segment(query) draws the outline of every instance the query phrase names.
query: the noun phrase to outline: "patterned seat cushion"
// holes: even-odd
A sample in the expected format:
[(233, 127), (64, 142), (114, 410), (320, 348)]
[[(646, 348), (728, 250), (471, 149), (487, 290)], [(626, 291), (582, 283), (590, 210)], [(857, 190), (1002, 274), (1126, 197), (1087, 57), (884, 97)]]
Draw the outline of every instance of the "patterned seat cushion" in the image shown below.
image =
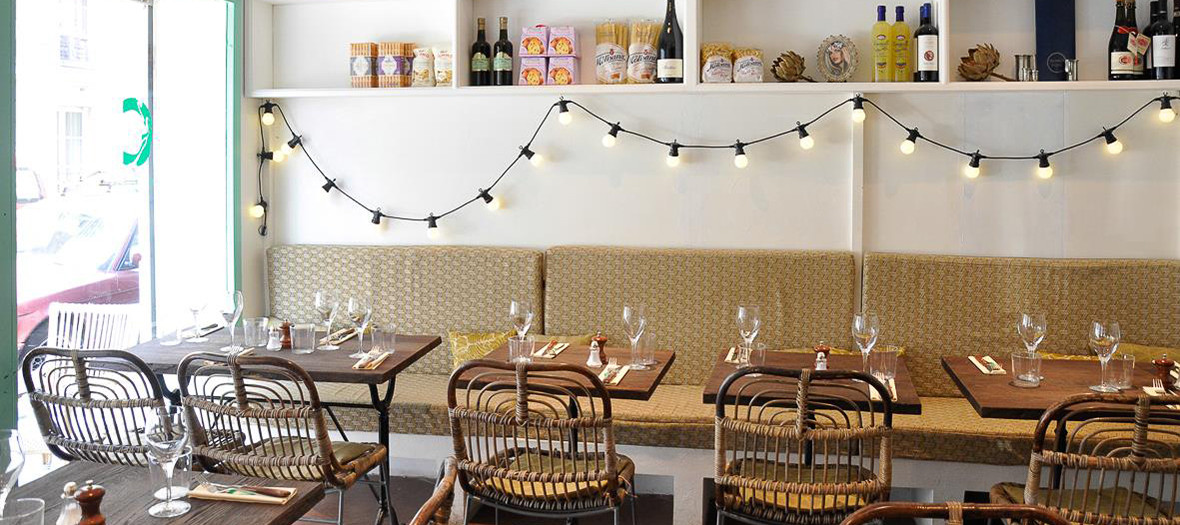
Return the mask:
[[(1085, 491), (1081, 490), (1056, 490), (1038, 489), (1038, 502), (1042, 505), (1048, 503), (1075, 511), (1099, 514), (1109, 514), (1111, 509), (1116, 509), (1120, 513), (1126, 512), (1132, 515), (1145, 518), (1160, 518), (1167, 519), (1171, 514), (1158, 499), (1121, 487), (1107, 487), (1100, 490)], [(990, 492), (991, 503), (1008, 504), (1024, 504), (1025, 485), (1005, 482), (993, 486)]]

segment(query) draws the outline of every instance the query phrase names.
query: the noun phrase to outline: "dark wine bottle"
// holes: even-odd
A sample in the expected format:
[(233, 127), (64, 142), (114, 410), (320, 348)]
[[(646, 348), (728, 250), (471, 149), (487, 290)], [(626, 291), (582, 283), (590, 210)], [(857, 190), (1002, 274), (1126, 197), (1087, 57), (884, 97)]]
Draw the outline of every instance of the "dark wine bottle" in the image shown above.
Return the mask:
[(1133, 29), (1129, 28), (1127, 19), (1128, 13), (1125, 0), (1116, 0), (1116, 13), (1113, 31), (1109, 41), (1108, 48), (1110, 57), (1108, 71), (1108, 79), (1113, 81), (1134, 80), (1134, 55), (1128, 48), (1129, 36)]
[(499, 22), (499, 38), (493, 47), (492, 74), (493, 85), (500, 86), (510, 86), (514, 84), (513, 65), (513, 59), (514, 49), (513, 45), (508, 38), (508, 17), (500, 17)]
[[(1131, 34), (1139, 34), (1137, 19), (1136, 4), (1136, 0), (1126, 0), (1128, 28)], [(1145, 56), (1138, 53), (1132, 53), (1134, 61), (1134, 74), (1133, 79), (1138, 80), (1143, 79), (1145, 75)]]
[(938, 29), (931, 23), (931, 13), (932, 7), (931, 3), (925, 3), (920, 8), (920, 24), (913, 35), (917, 51), (917, 67), (913, 77), (915, 82), (939, 82)]
[(666, 17), (657, 43), (657, 83), (682, 83), (684, 78), (684, 56), (683, 35), (677, 19), (674, 0), (668, 0)]
[(491, 77), (491, 47), (486, 38), (486, 22), (484, 18), (477, 18), (478, 31), (476, 41), (472, 44), (470, 66), (470, 86), (489, 86), (492, 84)]
[(1153, 22), (1143, 33), (1151, 38), (1147, 75), (1148, 79), (1166, 80), (1175, 78), (1176, 54), (1176, 47), (1177, 39), (1175, 26), (1168, 18), (1166, 0), (1152, 1), (1153, 16)]
[[(1172, 20), (1173, 28), (1180, 34), (1180, 0), (1175, 0), (1173, 5), (1172, 16)], [(1164, 6), (1164, 10), (1166, 11), (1166, 6)]]

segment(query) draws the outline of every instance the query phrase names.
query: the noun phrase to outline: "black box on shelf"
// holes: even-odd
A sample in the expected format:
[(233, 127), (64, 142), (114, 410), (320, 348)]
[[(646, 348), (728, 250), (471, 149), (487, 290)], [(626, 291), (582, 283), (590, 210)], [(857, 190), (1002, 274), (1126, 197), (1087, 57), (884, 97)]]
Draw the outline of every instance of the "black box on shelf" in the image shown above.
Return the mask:
[(1035, 0), (1035, 18), (1036, 52), (1039, 81), (1067, 81), (1066, 60), (1076, 59), (1076, 23), (1075, 0)]

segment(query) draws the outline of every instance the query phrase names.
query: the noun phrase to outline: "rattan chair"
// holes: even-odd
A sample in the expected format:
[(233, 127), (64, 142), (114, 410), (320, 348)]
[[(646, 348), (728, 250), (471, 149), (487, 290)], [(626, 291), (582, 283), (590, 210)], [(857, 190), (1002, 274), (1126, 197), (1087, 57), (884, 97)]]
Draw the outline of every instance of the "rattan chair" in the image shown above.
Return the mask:
[(153, 412), (165, 404), (161, 387), (151, 369), (137, 356), (121, 350), (67, 350), (42, 347), (29, 351), (22, 363), (22, 375), (32, 410), (45, 443), (54, 455), (67, 461), (80, 460), (102, 463), (141, 466), (148, 466), (148, 449), (143, 432), (153, 417)]
[(730, 519), (744, 523), (784, 523), (814, 525), (837, 524), (860, 507), (887, 499), (891, 486), (891, 444), (892, 402), (887, 390), (879, 381), (864, 372), (795, 370), (766, 367), (748, 367), (738, 370), (726, 379), (719, 390), (716, 405), (714, 502), (720, 525)]
[(439, 479), (432, 495), (411, 520), (409, 525), (445, 525), (449, 523), (454, 499), (454, 490), (457, 474), (456, 462), (453, 457), (449, 457), (445, 462)]
[(1003, 520), (1010, 523), (1041, 523), (1047, 525), (1069, 525), (1068, 521), (1046, 508), (1029, 505), (995, 504), (982, 504), (951, 502), (935, 504), (930, 503), (883, 502), (870, 505), (855, 512), (843, 521), (842, 525), (860, 525), (887, 520), (903, 520), (910, 523), (918, 519), (944, 519), (947, 525), (963, 525), (964, 519), (983, 520)]
[[(331, 441), (316, 386), (306, 371), (289, 360), (271, 356), (241, 356), (212, 353), (193, 353), (180, 362), (178, 373), (183, 403), (192, 433), (193, 450), (208, 470), (262, 478), (324, 482), (339, 496), (337, 519), (333, 521), (303, 518), (302, 522), (343, 523), (343, 492), (358, 482), (376, 485), (388, 495), (389, 475), (386, 448), (378, 444)], [(398, 523), (391, 505), (378, 509), (378, 520), (387, 515), (394, 524)], [(369, 481), (365, 475), (375, 468), (379, 468), (380, 482)]]
[(473, 515), (473, 504), (488, 505), (498, 513), (503, 510), (525, 515), (571, 519), (602, 513), (612, 513), (615, 524), (619, 523), (621, 503), (630, 498), (634, 520), (634, 462), (616, 453), (610, 397), (600, 379), (584, 367), (557, 363), (512, 364), (498, 361), (478, 360), (465, 363), (452, 373), (448, 387), (448, 407), (459, 483), (467, 494), (466, 521)]
[(991, 498), (992, 503), (1025, 503), (1049, 508), (1071, 522), (1101, 525), (1153, 525), (1178, 522), (1175, 515), (1180, 487), (1180, 411), (1167, 406), (1180, 404), (1180, 396), (1159, 396), (1111, 394), (1084, 394), (1070, 397), (1047, 410), (1037, 425), (1026, 484), (1002, 483), (992, 487)]

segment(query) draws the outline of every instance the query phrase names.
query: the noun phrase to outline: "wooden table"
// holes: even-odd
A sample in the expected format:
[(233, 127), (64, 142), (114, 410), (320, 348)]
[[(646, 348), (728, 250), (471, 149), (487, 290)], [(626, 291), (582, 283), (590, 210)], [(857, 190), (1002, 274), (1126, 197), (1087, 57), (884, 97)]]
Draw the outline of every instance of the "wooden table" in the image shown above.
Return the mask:
[(157, 522), (181, 525), (229, 525), (243, 523), (254, 525), (286, 525), (294, 523), (324, 498), (323, 484), (314, 482), (267, 480), (230, 475), (209, 475), (212, 481), (230, 484), (248, 484), (278, 487), (292, 487), (298, 489), (296, 494), (286, 505), (253, 504), (187, 499), (192, 508), (186, 515), (166, 520), (154, 518), (148, 515), (148, 508), (158, 502), (151, 494), (160, 487), (152, 486), (147, 468), (122, 466), (75, 461), (14, 490), (14, 498), (39, 498), (45, 500), (45, 524), (55, 523), (61, 511), (62, 501), (59, 497), (65, 484), (72, 481), (81, 485), (89, 479), (104, 487), (106, 494), (100, 507), (109, 525)]
[[(332, 402), (324, 402), (330, 417), (336, 422), (330, 407), (373, 408), (378, 414), (378, 441), (389, 449), (389, 406), (393, 396), (397, 374), (404, 370), (442, 343), (439, 336), (398, 335), (396, 340), (394, 353), (375, 370), (356, 370), (351, 367), (358, 360), (347, 357), (362, 347), (355, 337), (340, 345), (340, 349), (333, 351), (318, 350), (308, 354), (294, 354), (291, 350), (268, 351), (263, 348), (254, 348), (255, 355), (268, 355), (288, 359), (305, 369), (313, 381), (368, 385), (371, 404)], [(178, 345), (168, 346), (161, 344), (160, 340), (153, 340), (133, 347), (129, 351), (143, 360), (160, 378), (163, 385), (162, 375), (176, 373), (180, 361), (189, 354), (195, 352), (217, 352), (229, 342), (228, 333), (222, 329), (208, 336), (210, 340), (200, 343), (184, 342)], [(380, 468), (383, 480), (388, 478), (389, 462), (385, 461)], [(388, 495), (381, 494), (381, 509), (392, 508), (386, 505)], [(179, 402), (179, 393), (173, 392), (169, 396), (175, 404)], [(370, 339), (366, 337), (365, 348), (370, 348)], [(383, 394), (379, 389), (381, 384), (387, 385)], [(347, 440), (342, 429), (342, 437)]]
[[(898, 359), (896, 375), (894, 379), (897, 398), (892, 405), (894, 414), (921, 414), (921, 401), (912, 382), (908, 369), (902, 359)], [(722, 385), (727, 377), (737, 370), (737, 365), (725, 362), (728, 350), (718, 352), (712, 374), (706, 384), (702, 401), (707, 404), (715, 404)], [(767, 351), (764, 365), (790, 369), (814, 368), (815, 356), (812, 352), (795, 352)], [(828, 361), (829, 370), (860, 370), (864, 367), (861, 355), (830, 355)], [(731, 386), (731, 392), (736, 389)]]
[[(606, 385), (606, 389), (612, 399), (649, 400), (675, 360), (675, 353), (671, 351), (658, 350), (653, 353), (657, 363), (647, 370), (630, 370), (617, 385)], [(581, 346), (571, 345), (554, 358), (550, 359), (534, 358), (533, 363), (563, 363), (584, 366), (589, 356), (589, 346)], [(615, 357), (624, 365), (630, 361), (630, 349), (625, 348), (607, 347), (603, 361), (605, 362), (611, 357)], [(491, 360), (508, 361), (508, 349), (506, 344), (484, 357)], [(464, 374), (458, 382), (461, 387), (466, 388), (468, 384), (468, 374)], [(596, 374), (602, 369), (590, 370)], [(538, 343), (539, 350), (542, 343)]]
[[(1099, 383), (1100, 365), (1097, 360), (1073, 360), (1043, 359), (1041, 373), (1044, 378), (1038, 388), (1023, 388), (1012, 386), (1010, 359), (1006, 356), (993, 356), (1009, 373), (1000, 375), (989, 375), (981, 373), (966, 357), (947, 356), (941, 359), (943, 367), (980, 416), (986, 418), (996, 418), (1038, 420), (1046, 409), (1071, 395), (1093, 393), (1088, 387)], [(1153, 377), (1150, 363), (1136, 363), (1136, 369), (1132, 379), (1133, 393), (1145, 386), (1151, 386)]]

